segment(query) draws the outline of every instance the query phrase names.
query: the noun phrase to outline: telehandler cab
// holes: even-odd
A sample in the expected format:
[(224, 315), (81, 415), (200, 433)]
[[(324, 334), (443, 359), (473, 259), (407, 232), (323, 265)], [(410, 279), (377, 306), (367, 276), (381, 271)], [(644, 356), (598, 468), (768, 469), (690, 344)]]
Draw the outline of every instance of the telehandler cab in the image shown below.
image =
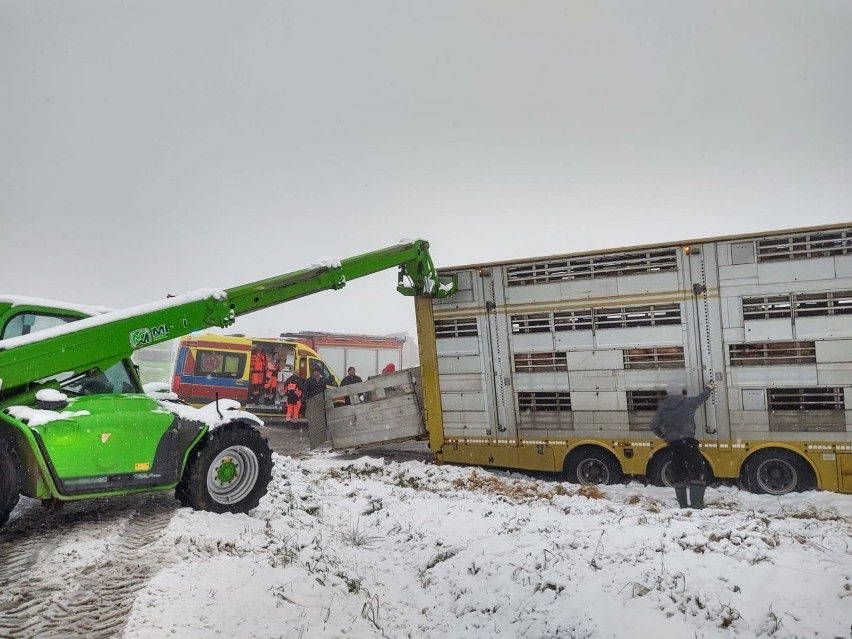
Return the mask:
[(271, 450), (255, 425), (263, 423), (232, 400), (220, 400), (200, 409), (190, 407), (168, 392), (146, 394), (129, 357), (135, 350), (211, 327), (229, 327), (239, 316), (325, 290), (342, 288), (349, 280), (399, 266), (398, 292), (416, 297), (443, 297), (454, 293), (456, 282), (440, 283), (424, 240), (411, 240), (383, 249), (225, 290), (204, 289), (118, 312), (33, 298), (0, 295), (0, 526), (7, 521), (21, 494), (43, 500), (69, 501), (174, 488), (180, 504), (214, 512), (246, 512), (256, 507), (266, 493), (272, 470)]

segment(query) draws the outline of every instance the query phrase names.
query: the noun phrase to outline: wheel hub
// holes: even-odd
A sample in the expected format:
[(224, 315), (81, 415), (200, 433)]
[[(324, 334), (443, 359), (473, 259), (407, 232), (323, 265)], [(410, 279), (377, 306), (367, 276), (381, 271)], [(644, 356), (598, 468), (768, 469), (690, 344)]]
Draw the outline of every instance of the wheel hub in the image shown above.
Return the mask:
[(587, 460), (582, 464), (580, 473), (581, 477), (581, 483), (587, 484), (606, 484), (608, 479), (608, 472), (605, 466), (596, 460)]
[(216, 470), (216, 478), (219, 483), (223, 484), (227, 484), (235, 479), (239, 472), (238, 465), (234, 459), (226, 456)]
[(797, 475), (795, 470), (789, 465), (780, 460), (776, 460), (772, 463), (767, 462), (760, 470), (759, 477), (759, 482), (765, 490), (771, 494), (783, 494), (791, 491), (797, 482)]
[(222, 450), (208, 468), (206, 481), (208, 491), (213, 500), (221, 504), (230, 504), (238, 502), (250, 494), (257, 484), (259, 475), (260, 463), (256, 454), (250, 447), (239, 445), (234, 445)]

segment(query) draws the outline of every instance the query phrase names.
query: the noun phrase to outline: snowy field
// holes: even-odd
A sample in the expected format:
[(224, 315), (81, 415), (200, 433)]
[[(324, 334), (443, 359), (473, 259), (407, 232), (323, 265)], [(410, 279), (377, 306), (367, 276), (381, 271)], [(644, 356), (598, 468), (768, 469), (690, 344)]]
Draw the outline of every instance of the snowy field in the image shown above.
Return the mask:
[(672, 490), (638, 485), (586, 488), (482, 469), (363, 458), (353, 461), (325, 452), (300, 461), (277, 455), (269, 494), (251, 515), (218, 515), (181, 508), (167, 495), (85, 502), (51, 513), (24, 499), (2, 534), (4, 587), (0, 600), (0, 637), (121, 636), (131, 639), (174, 637), (329, 638), (587, 638), (852, 637), (852, 496), (817, 492), (780, 498), (754, 495), (731, 488), (708, 489), (705, 511), (677, 510)]

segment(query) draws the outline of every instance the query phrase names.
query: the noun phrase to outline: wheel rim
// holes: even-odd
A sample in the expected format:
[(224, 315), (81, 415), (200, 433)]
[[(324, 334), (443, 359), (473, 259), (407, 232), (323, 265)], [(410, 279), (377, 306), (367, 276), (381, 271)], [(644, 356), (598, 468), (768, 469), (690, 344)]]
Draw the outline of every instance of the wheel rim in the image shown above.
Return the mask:
[(798, 475), (796, 469), (789, 463), (780, 459), (772, 459), (761, 463), (757, 469), (756, 476), (757, 482), (761, 489), (770, 494), (774, 494), (778, 495), (792, 492), (798, 481)]
[(207, 489), (214, 501), (221, 504), (230, 504), (241, 501), (252, 491), (257, 482), (259, 475), (259, 462), (254, 452), (249, 448), (242, 446), (234, 446), (225, 449), (219, 453), (210, 466), (207, 475)]
[(590, 458), (580, 462), (577, 467), (577, 475), (579, 483), (583, 485), (603, 485), (608, 484), (610, 477), (610, 473), (608, 468), (604, 463), (599, 460)]
[(665, 460), (660, 469), (660, 483), (665, 487), (674, 487), (674, 482), (671, 476), (672, 464), (671, 460)]

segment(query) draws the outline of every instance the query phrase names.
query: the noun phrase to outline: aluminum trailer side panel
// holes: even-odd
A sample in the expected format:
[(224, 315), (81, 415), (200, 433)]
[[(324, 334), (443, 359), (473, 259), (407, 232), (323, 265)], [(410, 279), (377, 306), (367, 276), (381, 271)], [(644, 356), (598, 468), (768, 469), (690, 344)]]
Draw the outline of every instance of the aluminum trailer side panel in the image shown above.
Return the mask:
[[(429, 301), (435, 328), (434, 349), (442, 416), (439, 434), (434, 416), (428, 420), (432, 447), (443, 460), (560, 472), (581, 452), (600, 450), (624, 473), (660, 480), (666, 450), (647, 427), (667, 384), (680, 382), (693, 395), (710, 379), (717, 381), (717, 390), (696, 417), (702, 450), (715, 476), (759, 482), (765, 491), (783, 490), (783, 482), (812, 474), (819, 487), (852, 493), (852, 226), (837, 226), (617, 250), (443, 269), (458, 274), (459, 290), (453, 297)], [(429, 321), (425, 310), (418, 306), (418, 323)], [(420, 334), (421, 352), (429, 341)]]

